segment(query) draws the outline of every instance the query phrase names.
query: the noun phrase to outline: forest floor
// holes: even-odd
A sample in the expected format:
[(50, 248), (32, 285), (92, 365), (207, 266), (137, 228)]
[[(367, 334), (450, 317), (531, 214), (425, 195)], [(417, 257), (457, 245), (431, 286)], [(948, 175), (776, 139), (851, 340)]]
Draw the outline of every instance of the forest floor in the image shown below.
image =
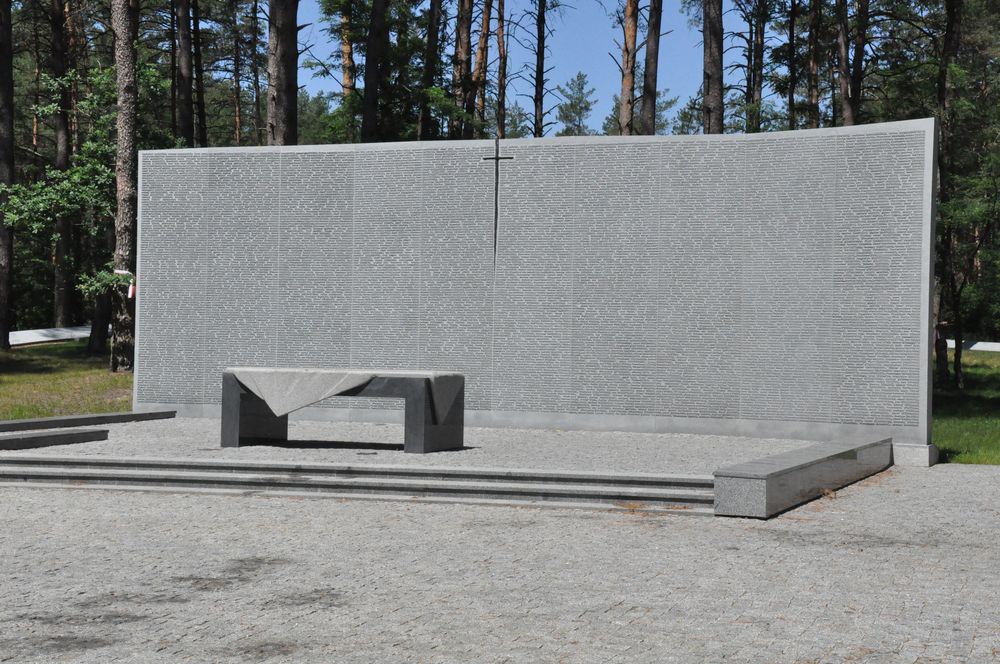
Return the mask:
[(21, 347), (5, 352), (0, 350), (0, 419), (16, 419), (131, 410), (132, 377), (129, 373), (113, 374), (108, 369), (108, 357), (86, 357), (86, 339), (77, 341)]
[[(110, 374), (107, 358), (90, 358), (85, 355), (86, 340), (18, 348), (0, 354), (0, 419), (14, 419), (103, 412), (127, 411), (131, 409), (132, 374)], [(1000, 465), (1000, 352), (965, 351), (966, 390), (962, 393), (952, 389), (936, 389), (934, 396), (933, 440), (940, 450), (943, 462)]]

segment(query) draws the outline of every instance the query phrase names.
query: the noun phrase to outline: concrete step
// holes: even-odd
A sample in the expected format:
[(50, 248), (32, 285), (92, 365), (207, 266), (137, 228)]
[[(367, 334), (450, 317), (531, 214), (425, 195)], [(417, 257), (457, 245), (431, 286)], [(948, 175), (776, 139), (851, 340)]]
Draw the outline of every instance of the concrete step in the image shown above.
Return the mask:
[(677, 474), (630, 474), (498, 468), (411, 466), (369, 464), (357, 465), (263, 461), (212, 460), (189, 458), (174, 459), (131, 457), (55, 456), (19, 456), (0, 457), (0, 468), (9, 467), (56, 466), (69, 468), (118, 469), (160, 471), (170, 470), (221, 473), (286, 474), (293, 473), (327, 477), (350, 478), (376, 477), (381, 478), (455, 480), (459, 481), (502, 482), (615, 486), (712, 490), (714, 486), (713, 475)]
[(71, 485), (95, 485), (231, 489), (274, 492), (286, 491), (349, 494), (382, 494), (413, 497), (441, 497), (517, 501), (560, 501), (609, 504), (635, 509), (648, 505), (709, 509), (714, 501), (713, 491), (702, 488), (673, 488), (564, 482), (550, 483), (519, 481), (514, 477), (504, 481), (482, 481), (448, 478), (405, 478), (384, 476), (345, 477), (299, 472), (279, 473), (219, 472), (164, 469), (78, 467), (63, 465), (10, 464), (7, 456), (0, 464), (0, 483), (20, 482)]

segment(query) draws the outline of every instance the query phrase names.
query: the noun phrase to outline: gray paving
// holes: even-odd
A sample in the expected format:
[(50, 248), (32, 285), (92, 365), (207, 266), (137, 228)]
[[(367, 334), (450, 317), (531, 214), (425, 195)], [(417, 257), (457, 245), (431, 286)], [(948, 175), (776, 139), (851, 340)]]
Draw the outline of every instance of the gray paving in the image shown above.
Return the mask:
[(290, 447), (257, 446), (221, 449), (218, 419), (179, 418), (175, 419), (107, 425), (108, 441), (31, 450), (29, 454), (207, 458), (241, 460), (269, 460), (340, 463), (408, 464), (426, 466), (457, 466), (653, 473), (712, 473), (716, 468), (811, 445), (809, 441), (681, 434), (655, 434), (483, 428), (466, 428), (465, 449), (424, 455), (402, 453), (403, 433), (402, 425), (351, 423), (289, 422)]
[(1000, 468), (944, 465), (929, 469), (893, 469), (769, 522), (648, 516), (609, 512), (74, 489), (0, 488), (3, 521), (0, 543), (0, 660), (22, 662), (682, 662), (992, 662), (1000, 655), (1000, 491)]

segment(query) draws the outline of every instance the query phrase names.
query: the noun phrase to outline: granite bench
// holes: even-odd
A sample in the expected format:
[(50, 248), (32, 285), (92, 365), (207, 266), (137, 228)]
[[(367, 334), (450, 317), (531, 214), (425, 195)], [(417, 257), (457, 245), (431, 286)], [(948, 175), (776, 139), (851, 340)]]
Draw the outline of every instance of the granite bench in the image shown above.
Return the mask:
[(334, 396), (352, 397), (402, 398), (405, 402), (404, 423), (404, 453), (424, 453), (463, 448), (464, 427), (464, 375), (453, 372), (290, 368), (234, 367), (223, 371), (221, 417), (222, 447), (240, 447), (251, 442), (288, 441), (288, 413)]

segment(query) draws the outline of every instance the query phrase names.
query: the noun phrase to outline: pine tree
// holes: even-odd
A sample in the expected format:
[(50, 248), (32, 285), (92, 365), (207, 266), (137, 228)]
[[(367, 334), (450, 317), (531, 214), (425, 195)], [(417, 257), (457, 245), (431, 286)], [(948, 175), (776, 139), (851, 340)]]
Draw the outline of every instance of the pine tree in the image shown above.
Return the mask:
[(557, 91), (564, 101), (557, 106), (557, 119), (563, 124), (563, 128), (557, 132), (557, 136), (579, 136), (590, 135), (594, 133), (587, 125), (587, 120), (593, 109), (595, 102), (593, 98), (595, 88), (588, 88), (588, 80), (586, 74), (580, 72), (563, 86), (558, 86)]

